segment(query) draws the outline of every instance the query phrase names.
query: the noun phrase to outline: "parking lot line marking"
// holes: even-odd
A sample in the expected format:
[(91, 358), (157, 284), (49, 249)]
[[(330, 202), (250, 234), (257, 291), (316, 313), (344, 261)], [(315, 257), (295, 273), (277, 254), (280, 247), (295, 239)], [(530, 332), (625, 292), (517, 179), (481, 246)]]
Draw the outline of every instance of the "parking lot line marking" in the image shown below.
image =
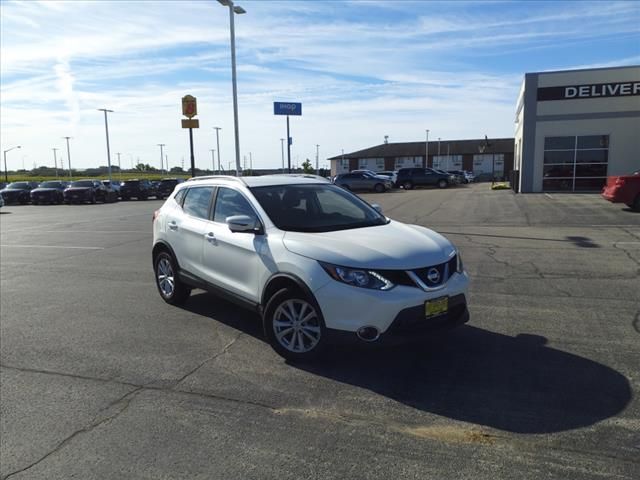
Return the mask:
[(549, 199), (553, 199), (553, 198), (550, 194), (546, 193), (545, 192), (545, 197), (546, 195)]
[(65, 246), (43, 245), (20, 245), (4, 244), (0, 244), (0, 247), (24, 248), (46, 248), (69, 249), (79, 249), (100, 250), (104, 250), (104, 247), (95, 247), (73, 246)]

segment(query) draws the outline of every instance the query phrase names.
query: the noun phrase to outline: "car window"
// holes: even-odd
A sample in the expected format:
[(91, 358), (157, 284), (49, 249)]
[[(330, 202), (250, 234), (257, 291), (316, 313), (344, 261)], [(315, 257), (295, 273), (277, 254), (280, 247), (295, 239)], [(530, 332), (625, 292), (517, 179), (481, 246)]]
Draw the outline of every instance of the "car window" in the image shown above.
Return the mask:
[(213, 191), (213, 187), (195, 187), (193, 188), (189, 188), (185, 195), (186, 195), (183, 202), (183, 208), (184, 212), (192, 216), (205, 219), (209, 219), (209, 208)]
[(182, 189), (175, 195), (173, 199), (178, 205), (182, 206), (182, 205), (186, 191), (188, 189)]
[(252, 207), (242, 194), (235, 190), (229, 188), (219, 187), (215, 202), (214, 221), (216, 222), (225, 223), (228, 217), (238, 215), (247, 215), (255, 219), (256, 215)]

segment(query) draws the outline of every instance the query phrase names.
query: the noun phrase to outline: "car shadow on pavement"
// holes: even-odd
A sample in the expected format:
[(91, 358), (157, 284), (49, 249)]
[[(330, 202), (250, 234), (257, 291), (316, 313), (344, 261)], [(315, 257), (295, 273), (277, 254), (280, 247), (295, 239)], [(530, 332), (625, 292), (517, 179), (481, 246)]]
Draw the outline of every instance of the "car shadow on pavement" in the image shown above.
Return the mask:
[[(511, 336), (468, 325), (437, 336), (425, 341), (392, 348), (355, 345), (331, 347), (322, 359), (314, 363), (296, 363), (289, 366), (342, 383), (366, 389), (417, 409), (454, 419), (516, 433), (550, 433), (585, 427), (615, 415), (624, 409), (633, 395), (628, 380), (615, 370), (589, 359), (547, 346), (547, 339), (541, 336), (524, 334)], [(260, 339), (264, 340), (259, 318), (223, 301), (212, 302), (210, 295), (193, 295), (184, 307), (189, 311), (206, 316)]]

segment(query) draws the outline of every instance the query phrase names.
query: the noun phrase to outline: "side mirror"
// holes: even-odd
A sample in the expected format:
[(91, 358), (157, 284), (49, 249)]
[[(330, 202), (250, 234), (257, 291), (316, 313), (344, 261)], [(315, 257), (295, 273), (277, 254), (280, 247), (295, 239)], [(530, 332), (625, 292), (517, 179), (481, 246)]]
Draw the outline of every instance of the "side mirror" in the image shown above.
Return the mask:
[(377, 211), (378, 213), (383, 214), (382, 209), (382, 208), (379, 204), (375, 203), (371, 205), (373, 209)]
[(255, 233), (257, 234), (262, 233), (262, 227), (260, 223), (257, 218), (244, 215), (235, 215), (226, 218), (226, 222), (229, 228), (233, 232), (240, 232)]

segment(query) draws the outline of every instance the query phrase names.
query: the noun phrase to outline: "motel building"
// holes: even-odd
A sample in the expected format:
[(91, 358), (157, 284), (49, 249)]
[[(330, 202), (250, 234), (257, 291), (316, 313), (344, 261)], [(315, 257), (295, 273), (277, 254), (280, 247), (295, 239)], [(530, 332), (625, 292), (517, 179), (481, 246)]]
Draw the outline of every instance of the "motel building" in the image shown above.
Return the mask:
[(516, 191), (524, 192), (601, 191), (608, 175), (629, 174), (640, 168), (640, 66), (623, 67), (531, 73), (525, 75), (516, 107), (515, 149), (514, 168), (519, 186)]
[(493, 178), (509, 178), (513, 169), (514, 155), (514, 138), (487, 139), (480, 138), (469, 140), (441, 140), (416, 142), (390, 143), (385, 143), (354, 152), (343, 154), (329, 158), (332, 176), (360, 169), (366, 169), (376, 172), (397, 170), (401, 168), (422, 167), (428, 167), (444, 170), (461, 170), (472, 171), (480, 182), (484, 180), (489, 181)]

